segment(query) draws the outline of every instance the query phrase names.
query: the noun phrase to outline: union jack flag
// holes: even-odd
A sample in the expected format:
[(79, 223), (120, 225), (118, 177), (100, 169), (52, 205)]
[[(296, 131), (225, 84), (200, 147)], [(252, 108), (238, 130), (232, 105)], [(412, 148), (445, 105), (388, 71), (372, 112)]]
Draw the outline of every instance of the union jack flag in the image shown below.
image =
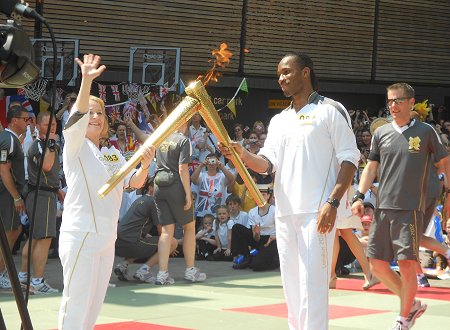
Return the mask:
[(136, 103), (132, 101), (126, 103), (123, 109), (123, 115), (124, 119), (131, 118), (133, 121), (135, 118), (137, 110), (136, 107)]
[(116, 122), (121, 120), (120, 106), (110, 106), (105, 108), (108, 114), (108, 116), (113, 124)]
[(111, 86), (112, 93), (114, 97), (115, 102), (116, 101), (120, 101), (120, 95), (119, 86), (117, 85), (111, 85), (110, 88)]
[(98, 88), (99, 98), (101, 98), (105, 103), (106, 101), (106, 86), (104, 85), (98, 84)]

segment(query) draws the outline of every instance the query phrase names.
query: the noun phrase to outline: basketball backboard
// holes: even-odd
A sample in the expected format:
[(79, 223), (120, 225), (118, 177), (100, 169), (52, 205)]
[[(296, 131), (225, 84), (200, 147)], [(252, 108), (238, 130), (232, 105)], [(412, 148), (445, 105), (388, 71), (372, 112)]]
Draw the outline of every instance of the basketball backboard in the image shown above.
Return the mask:
[[(78, 69), (75, 60), (79, 53), (79, 40), (75, 39), (56, 39), (57, 51), (57, 64), (56, 81), (65, 86), (75, 86), (78, 72)], [(35, 56), (35, 62), (41, 69), (41, 77), (51, 81), (53, 81), (53, 48), (51, 39), (43, 38), (38, 39), (31, 39), (33, 45)]]
[(129, 74), (128, 82), (146, 85), (166, 86), (172, 91), (176, 91), (178, 87), (179, 83), (180, 48), (170, 47), (130, 47)]

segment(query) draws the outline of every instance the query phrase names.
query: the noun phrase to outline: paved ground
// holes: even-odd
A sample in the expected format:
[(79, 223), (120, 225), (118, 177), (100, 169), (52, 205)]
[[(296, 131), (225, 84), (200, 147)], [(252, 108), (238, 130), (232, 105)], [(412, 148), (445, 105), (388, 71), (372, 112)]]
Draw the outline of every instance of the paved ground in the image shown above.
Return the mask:
[[(135, 282), (119, 282), (113, 274), (111, 281), (117, 287), (110, 287), (101, 314), (98, 319), (96, 329), (166, 329), (182, 328), (194, 329), (251, 329), (287, 329), (283, 295), (278, 271), (255, 273), (250, 270), (232, 270), (231, 263), (202, 261), (197, 263), (208, 275), (208, 281), (200, 284), (187, 284), (182, 279), (184, 266), (183, 259), (171, 259), (171, 274), (177, 281), (176, 285), (163, 287)], [(356, 274), (346, 279), (339, 279), (338, 290), (330, 290), (330, 329), (388, 329), (397, 315), (398, 305), (397, 298), (386, 293), (381, 286), (375, 287), (373, 291), (365, 292), (359, 289), (362, 284), (361, 276)], [(420, 290), (429, 306), (424, 316), (417, 321), (415, 329), (445, 329), (450, 322), (450, 281), (432, 280), (432, 288)], [(60, 298), (60, 294), (46, 296), (31, 296), (28, 305), (34, 329), (55, 329)], [(12, 293), (7, 290), (0, 290), (0, 307), (8, 329), (20, 329), (20, 320)], [(49, 283), (62, 290), (61, 268), (58, 259), (50, 259), (47, 270)], [(137, 268), (135, 266), (130, 269), (131, 273)], [(19, 260), (16, 256), (16, 266)]]

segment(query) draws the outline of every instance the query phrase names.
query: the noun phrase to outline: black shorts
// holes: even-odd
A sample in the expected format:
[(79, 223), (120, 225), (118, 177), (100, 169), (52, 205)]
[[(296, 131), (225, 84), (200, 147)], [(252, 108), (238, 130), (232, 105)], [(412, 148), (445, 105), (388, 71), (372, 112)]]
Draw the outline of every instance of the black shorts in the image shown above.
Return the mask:
[(367, 251), (367, 257), (382, 260), (389, 262), (393, 260), (419, 260), (419, 250), (420, 238), (422, 235), (422, 221), (423, 213), (419, 211), (409, 210), (400, 210), (376, 209), (374, 215), (373, 221), (370, 229), (368, 246)]
[(178, 181), (171, 185), (164, 187), (159, 187), (155, 184), (155, 190), (154, 194), (156, 207), (158, 216), (158, 220), (161, 225), (168, 225), (177, 223), (183, 226), (195, 220), (193, 202), (191, 208), (186, 211), (184, 210), (185, 200), (185, 193), (182, 185), (180, 181)]
[(19, 214), (16, 211), (14, 200), (5, 187), (0, 193), (0, 214), (5, 231), (9, 231), (16, 230), (21, 226)]
[(129, 243), (131, 242), (124, 241), (119, 238), (116, 240), (115, 247), (115, 254), (120, 257), (138, 259), (147, 259), (154, 255), (157, 251), (158, 246), (159, 236), (153, 236), (148, 238), (147, 238), (134, 243)]
[[(41, 239), (45, 238), (56, 237), (56, 216), (57, 208), (56, 193), (47, 191), (39, 191), (37, 200), (33, 234), (33, 239)], [(31, 221), (34, 200), (36, 191), (33, 190), (28, 193), (26, 199), (26, 208), (29, 219)]]

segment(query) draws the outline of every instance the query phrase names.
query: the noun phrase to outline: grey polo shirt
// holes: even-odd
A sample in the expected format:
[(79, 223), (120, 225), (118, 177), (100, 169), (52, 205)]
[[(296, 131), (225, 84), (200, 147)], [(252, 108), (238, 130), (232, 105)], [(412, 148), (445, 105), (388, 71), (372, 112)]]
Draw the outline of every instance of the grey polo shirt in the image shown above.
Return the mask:
[(412, 121), (407, 129), (400, 133), (393, 125), (393, 123), (378, 128), (373, 137), (369, 160), (380, 162), (380, 180), (377, 199), (377, 206), (381, 209), (412, 210), (419, 210), (424, 211), (430, 168), (436, 160), (436, 163), (448, 155), (435, 131), (430, 125), (416, 121)]

